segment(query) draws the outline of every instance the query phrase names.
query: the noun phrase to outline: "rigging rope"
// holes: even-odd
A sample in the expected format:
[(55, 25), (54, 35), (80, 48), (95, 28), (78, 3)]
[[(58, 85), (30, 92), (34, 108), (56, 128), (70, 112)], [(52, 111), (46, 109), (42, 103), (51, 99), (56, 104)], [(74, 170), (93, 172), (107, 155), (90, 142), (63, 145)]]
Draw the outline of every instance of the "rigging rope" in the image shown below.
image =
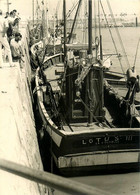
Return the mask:
[(134, 62), (134, 66), (132, 67), (135, 67), (137, 56), (138, 49), (140, 41), (140, 38), (139, 38), (137, 46), (136, 51)]
[(66, 15), (66, 18), (70, 17), (71, 14), (78, 4), (79, 2), (79, 0), (73, 5), (73, 7), (71, 9), (71, 11), (70, 9)]
[(98, 0), (98, 11), (99, 23), (99, 38), (101, 35), (101, 24), (100, 11), (100, 2)]
[[(114, 28), (116, 29), (116, 32), (118, 36), (120, 43), (122, 47), (123, 52), (125, 55), (124, 54), (127, 64), (129, 67), (130, 69), (130, 66), (127, 56), (123, 43), (119, 32), (118, 28)], [(111, 15), (112, 18), (114, 22), (115, 26), (117, 26), (116, 23), (114, 15), (110, 5), (109, 0), (107, 0), (107, 2)]]
[(57, 15), (60, 5), (60, 0), (59, 0), (56, 7), (56, 13), (55, 14)]
[(37, 21), (39, 18), (39, 13), (41, 10), (39, 5), (38, 0), (36, 0), (36, 9)]
[(97, 24), (96, 11), (96, 1), (94, 1), (94, 23), (95, 27), (94, 34), (95, 32), (94, 36), (96, 39), (97, 33)]
[(86, 43), (86, 21), (88, 16), (87, 15), (87, 1), (85, 0), (84, 5), (84, 18), (82, 24), (83, 24), (82, 29), (83, 33), (83, 37), (82, 40), (83, 38), (83, 43)]
[[(118, 52), (117, 47), (114, 40), (113, 35), (110, 29), (111, 28), (108, 28), (109, 32), (110, 32), (111, 38), (115, 48), (116, 54), (117, 52), (118, 59), (120, 63), (120, 64), (123, 74), (125, 74), (125, 70), (124, 72), (123, 67), (120, 57), (120, 54)], [(103, 6), (101, 2), (101, 0), (100, 0), (100, 4), (102, 8), (103, 13), (108, 27), (109, 27), (109, 25), (105, 12)]]

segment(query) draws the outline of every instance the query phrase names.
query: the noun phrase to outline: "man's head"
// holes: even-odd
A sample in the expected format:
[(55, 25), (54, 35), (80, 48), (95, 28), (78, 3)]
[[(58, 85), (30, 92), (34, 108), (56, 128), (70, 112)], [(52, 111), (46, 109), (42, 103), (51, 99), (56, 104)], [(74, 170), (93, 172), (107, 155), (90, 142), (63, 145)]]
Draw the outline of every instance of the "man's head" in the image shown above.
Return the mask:
[(2, 15), (2, 10), (0, 10), (0, 15)]
[(17, 41), (17, 42), (21, 40), (22, 36), (18, 31), (16, 34), (15, 32), (15, 41)]
[(13, 17), (13, 11), (10, 12), (10, 17)]
[(17, 13), (17, 10), (14, 9), (13, 12)]
[(18, 11), (14, 9), (12, 12), (13, 12), (13, 17), (15, 17), (17, 12)]

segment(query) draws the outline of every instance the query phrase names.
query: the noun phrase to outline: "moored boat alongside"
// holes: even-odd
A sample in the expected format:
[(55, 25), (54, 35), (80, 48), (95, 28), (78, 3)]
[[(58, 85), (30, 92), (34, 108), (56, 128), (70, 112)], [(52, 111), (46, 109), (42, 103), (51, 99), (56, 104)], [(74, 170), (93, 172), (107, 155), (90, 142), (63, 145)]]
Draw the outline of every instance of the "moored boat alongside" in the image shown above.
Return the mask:
[[(139, 92), (139, 76), (132, 74), (136, 72), (131, 67), (128, 71), (127, 81), (124, 76), (116, 74), (107, 74), (102, 54), (98, 57), (99, 44), (92, 44), (91, 25), (89, 25), (89, 45), (72, 45), (66, 44), (64, 35), (64, 48), (66, 52), (53, 55), (45, 58), (43, 64), (37, 68), (35, 79), (37, 102), (38, 109), (42, 120), (44, 131), (46, 132), (49, 139), (49, 150), (54, 161), (55, 166), (63, 173), (70, 173), (75, 175), (79, 172), (83, 174), (86, 171), (113, 169), (123, 167), (139, 167), (140, 161), (139, 155), (140, 155), (139, 143), (140, 139), (140, 120), (139, 105), (136, 104), (135, 97), (136, 93)], [(124, 87), (126, 92), (125, 96), (118, 95), (112, 88), (113, 85), (108, 83), (112, 83), (119, 87), (127, 84), (128, 88)], [(89, 0), (89, 11), (91, 7), (91, 0)], [(91, 16), (91, 13), (89, 13), (89, 21)]]

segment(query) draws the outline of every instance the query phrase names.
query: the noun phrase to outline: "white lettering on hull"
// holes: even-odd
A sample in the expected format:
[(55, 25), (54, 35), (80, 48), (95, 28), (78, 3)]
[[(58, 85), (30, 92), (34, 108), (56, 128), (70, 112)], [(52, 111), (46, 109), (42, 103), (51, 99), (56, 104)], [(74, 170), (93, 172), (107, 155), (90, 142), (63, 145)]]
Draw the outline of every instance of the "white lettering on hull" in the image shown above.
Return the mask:
[[(119, 144), (122, 137), (122, 136), (118, 137), (120, 136), (108, 136), (104, 137), (98, 137), (83, 139), (82, 141), (82, 145), (96, 145), (111, 144)], [(126, 142), (129, 143), (133, 141), (133, 136), (131, 135), (127, 135), (129, 136), (123, 136), (123, 139), (125, 142), (126, 144)]]

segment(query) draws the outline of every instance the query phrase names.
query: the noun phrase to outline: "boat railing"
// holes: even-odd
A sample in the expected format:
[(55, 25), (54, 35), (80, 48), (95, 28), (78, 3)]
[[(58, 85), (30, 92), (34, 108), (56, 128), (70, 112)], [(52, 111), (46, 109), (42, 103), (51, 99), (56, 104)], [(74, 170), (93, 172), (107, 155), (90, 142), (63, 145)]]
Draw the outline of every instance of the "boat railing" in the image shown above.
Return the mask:
[(80, 194), (81, 195), (113, 195), (113, 194), (99, 189), (95, 187), (86, 185), (63, 177), (62, 176), (58, 176), (54, 174), (47, 172), (42, 171), (33, 169), (10, 161), (6, 160), (0, 158), (0, 169), (4, 170), (5, 171), (19, 176), (32, 181), (45, 185), (50, 188), (53, 192), (55, 189), (69, 194), (76, 195)]
[(53, 65), (59, 63), (57, 64), (62, 63), (63, 63), (63, 58), (64, 54), (63, 53), (59, 53), (52, 56), (48, 57), (45, 58), (43, 63), (44, 67), (45, 69), (45, 67)]
[(57, 53), (59, 54), (55, 54), (51, 56), (47, 56), (44, 60), (44, 63), (49, 60), (57, 57), (62, 56), (65, 54), (63, 53)]

